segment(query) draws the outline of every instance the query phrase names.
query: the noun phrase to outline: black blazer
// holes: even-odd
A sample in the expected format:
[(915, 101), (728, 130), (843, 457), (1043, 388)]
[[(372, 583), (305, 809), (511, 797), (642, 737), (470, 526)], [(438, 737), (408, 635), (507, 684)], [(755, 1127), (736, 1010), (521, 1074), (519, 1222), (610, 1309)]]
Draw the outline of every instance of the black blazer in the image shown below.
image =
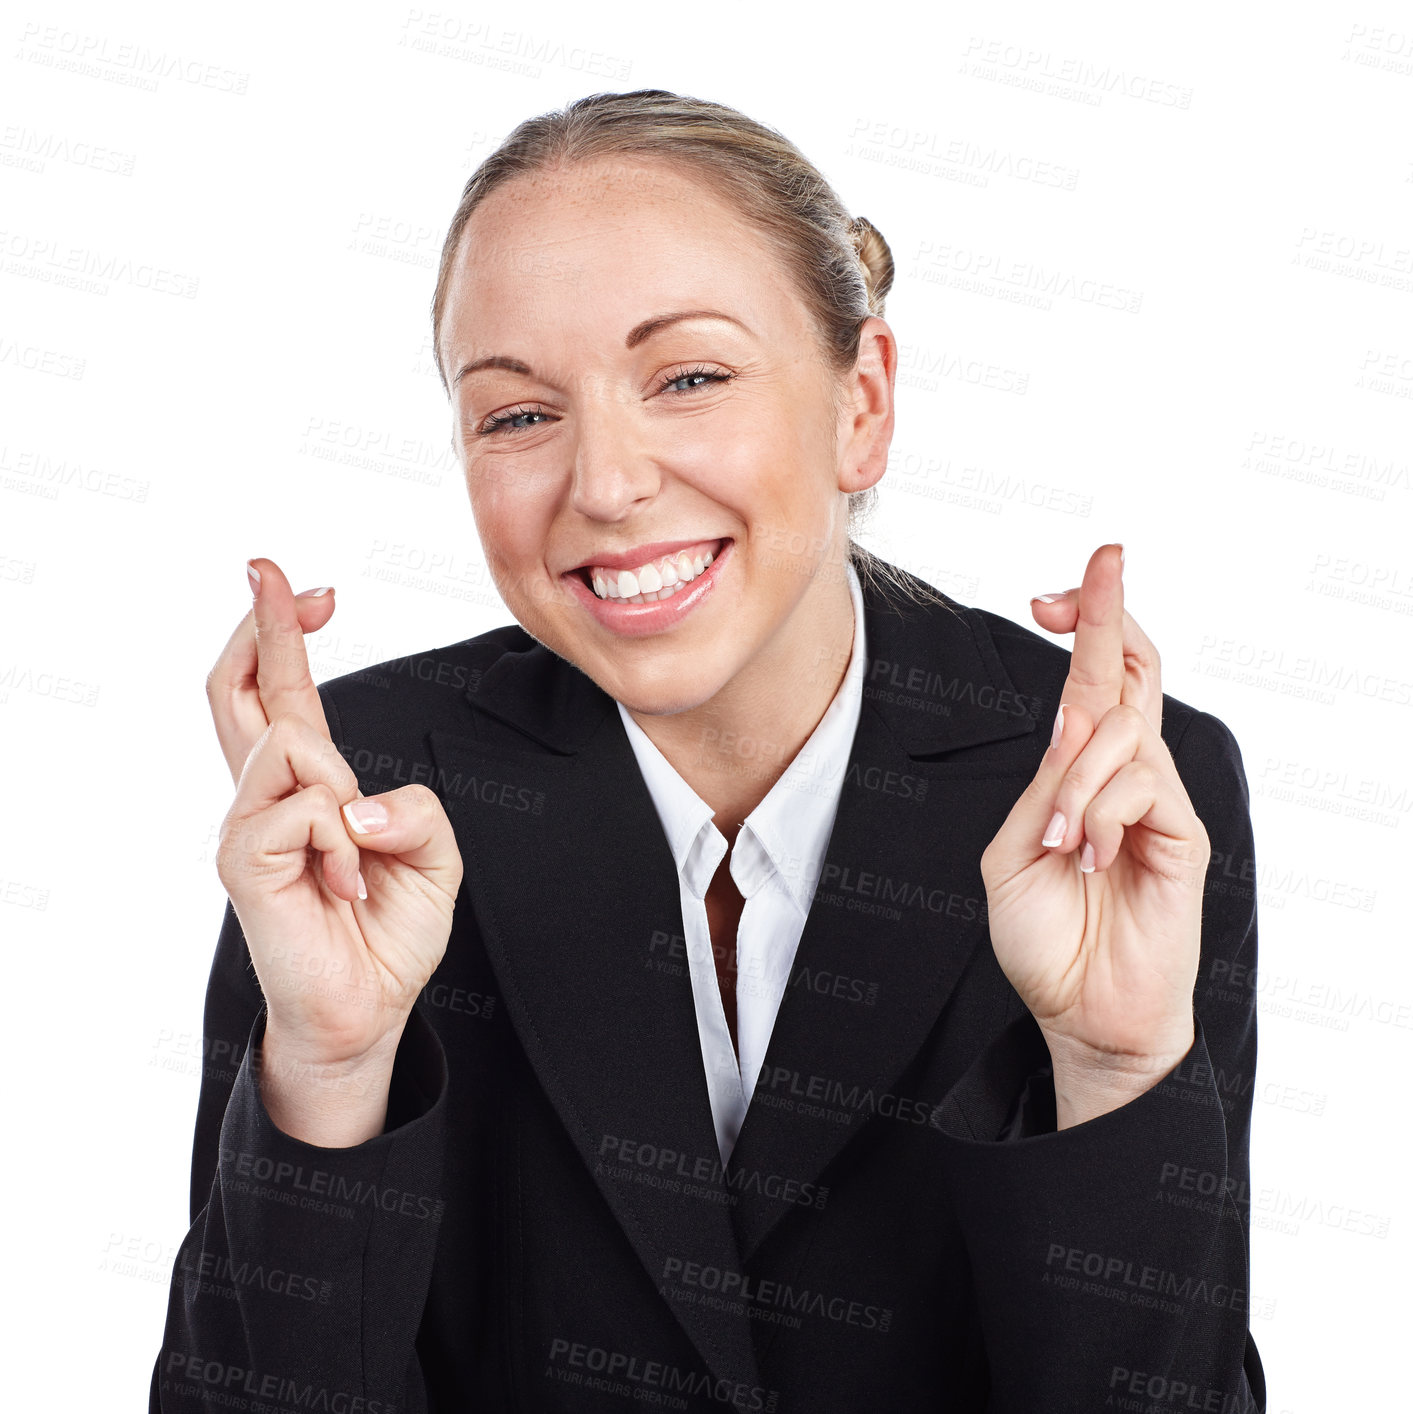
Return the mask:
[(863, 706), (821, 879), (751, 1107), (727, 1171), (719, 1163), (697, 1034), (674, 862), (611, 697), (515, 625), (334, 679), (319, 688), (332, 733), (368, 795), (417, 781), (437, 790), (455, 827), (466, 870), (446, 957), (416, 1004), (399, 1049), (386, 1132), (352, 1149), (319, 1149), (273, 1128), (256, 1082), (264, 1008), (237, 919), (228, 903), (210, 979), (188, 1234), (179, 1251), (151, 1394), (152, 1411), (243, 1408), (376, 1414), (476, 1410), (1052, 1411), (1149, 1408), (1265, 1410), (1264, 1374), (1248, 1329), (1248, 1139), (1256, 1057), (1254, 864), (1246, 782), (1236, 742), (1221, 721), (1165, 696), (1162, 732), (1212, 843), (1192, 1051), (1163, 1083), (1118, 1110), (1057, 1133), (1046, 1045), (990, 949), (979, 857), (1040, 762), (1069, 663), (1067, 650), (1004, 618), (972, 607), (922, 608), (865, 584), (867, 655)]

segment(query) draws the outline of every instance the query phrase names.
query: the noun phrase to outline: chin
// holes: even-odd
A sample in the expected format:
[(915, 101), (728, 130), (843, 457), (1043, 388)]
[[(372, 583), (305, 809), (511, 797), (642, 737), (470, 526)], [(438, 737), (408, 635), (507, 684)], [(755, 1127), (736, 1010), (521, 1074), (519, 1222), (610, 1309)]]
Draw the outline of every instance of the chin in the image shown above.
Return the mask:
[(620, 696), (614, 694), (624, 707), (634, 712), (648, 716), (671, 716), (695, 709), (716, 694), (710, 692), (704, 695), (659, 694), (625, 693)]
[(696, 675), (689, 682), (677, 677), (654, 682), (648, 674), (598, 674), (590, 673), (599, 686), (630, 710), (646, 715), (669, 716), (693, 710), (713, 699), (725, 684), (714, 676)]

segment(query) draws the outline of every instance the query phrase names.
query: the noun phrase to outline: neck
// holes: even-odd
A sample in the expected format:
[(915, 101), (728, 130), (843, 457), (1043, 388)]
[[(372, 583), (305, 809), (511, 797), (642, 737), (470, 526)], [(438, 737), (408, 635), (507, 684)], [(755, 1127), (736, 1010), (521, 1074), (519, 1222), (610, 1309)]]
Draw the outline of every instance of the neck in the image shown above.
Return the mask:
[(806, 599), (760, 654), (708, 701), (687, 712), (654, 717), (628, 709), (632, 717), (680, 776), (715, 812), (714, 823), (731, 846), (741, 824), (777, 782), (814, 731), (843, 682), (852, 650), (855, 613), (845, 573), (826, 566)]

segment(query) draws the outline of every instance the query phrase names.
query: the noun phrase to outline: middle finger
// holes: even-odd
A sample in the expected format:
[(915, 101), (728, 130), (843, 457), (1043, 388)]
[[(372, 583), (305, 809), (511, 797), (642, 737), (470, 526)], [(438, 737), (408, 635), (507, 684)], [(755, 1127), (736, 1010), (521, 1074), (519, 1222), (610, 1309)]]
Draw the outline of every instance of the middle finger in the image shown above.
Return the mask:
[[(286, 579), (273, 562), (262, 559), (254, 563), (261, 572), (261, 599), (267, 598), (264, 613), (267, 626), (262, 636), (259, 599), (237, 626), (207, 678), (206, 690), (218, 737), (234, 782), (238, 782), (250, 751), (280, 711), (292, 711), (304, 717), (318, 730), (329, 736), (322, 702), (310, 676), (302, 637), (326, 625), (333, 610), (332, 590), (312, 590), (293, 597)], [(298, 657), (279, 645), (272, 621), (281, 616), (280, 602), (285, 604), (284, 615), (294, 627), (284, 641), (298, 640)]]
[(1060, 701), (1080, 706), (1096, 722), (1111, 708), (1121, 702), (1125, 676), (1123, 648), (1123, 592), (1121, 574), (1121, 546), (1115, 544), (1100, 546), (1088, 560), (1078, 596), (1078, 618), (1075, 625), (1069, 670)]
[[(1155, 730), (1161, 731), (1162, 712), (1161, 661), (1156, 646), (1129, 612), (1125, 610), (1123, 615), (1122, 644), (1124, 674), (1121, 701), (1138, 706)], [(1033, 598), (1030, 606), (1036, 621), (1049, 632), (1057, 634), (1073, 633), (1078, 620), (1078, 602), (1079, 588), (1075, 588)]]

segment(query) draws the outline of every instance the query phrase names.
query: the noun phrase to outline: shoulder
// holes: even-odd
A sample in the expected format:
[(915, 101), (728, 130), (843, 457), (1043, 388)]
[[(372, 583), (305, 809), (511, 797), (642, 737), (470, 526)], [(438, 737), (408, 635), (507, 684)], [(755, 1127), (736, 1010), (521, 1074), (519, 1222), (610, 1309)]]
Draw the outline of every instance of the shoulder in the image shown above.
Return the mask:
[[(946, 616), (963, 625), (984, 659), (994, 658), (1010, 681), (1018, 699), (1030, 704), (1034, 713), (1044, 713), (1041, 749), (1048, 741), (1048, 727), (1059, 704), (1070, 664), (1069, 637), (1056, 638), (985, 607), (961, 603), (906, 571), (889, 566), (894, 581), (938, 602), (918, 602), (895, 591), (890, 595), (907, 615)], [(1212, 797), (1214, 792), (1237, 803), (1244, 811), (1249, 801), (1241, 753), (1235, 735), (1223, 720), (1193, 703), (1164, 692), (1161, 733), (1200, 814), (1204, 808), (1197, 796)]]
[[(345, 730), (356, 723), (359, 736), (382, 732), (423, 735), (429, 730), (464, 731), (468, 718), (468, 697), (475, 693), (486, 673), (509, 656), (552, 655), (518, 623), (508, 623), (469, 638), (388, 659), (319, 683), (318, 690), (327, 710), (330, 706)], [(338, 734), (336, 722), (329, 725)]]

